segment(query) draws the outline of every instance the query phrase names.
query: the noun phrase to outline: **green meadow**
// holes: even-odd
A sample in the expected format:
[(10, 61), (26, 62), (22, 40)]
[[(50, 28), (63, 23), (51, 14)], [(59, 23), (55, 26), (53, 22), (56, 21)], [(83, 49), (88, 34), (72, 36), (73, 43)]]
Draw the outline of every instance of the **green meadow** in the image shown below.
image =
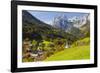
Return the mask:
[(44, 61), (53, 61), (66, 60), (75, 60), (86, 59), (90, 59), (90, 48), (89, 50), (90, 46), (89, 45), (87, 46), (80, 46), (76, 47), (68, 48), (63, 51), (59, 52), (55, 54), (50, 57), (49, 57)]
[[(90, 51), (89, 40), (90, 42), (89, 38), (84, 38), (86, 39), (83, 39), (79, 41), (79, 40), (73, 44), (71, 48), (64, 48), (66, 49), (62, 51), (55, 54), (50, 57), (49, 57), (44, 61), (53, 61), (66, 60), (77, 60), (86, 59), (90, 59)], [(83, 43), (82, 45), (79, 45), (78, 42)], [(76, 44), (77, 44), (77, 45), (76, 46)], [(78, 45), (80, 46), (77, 46)]]

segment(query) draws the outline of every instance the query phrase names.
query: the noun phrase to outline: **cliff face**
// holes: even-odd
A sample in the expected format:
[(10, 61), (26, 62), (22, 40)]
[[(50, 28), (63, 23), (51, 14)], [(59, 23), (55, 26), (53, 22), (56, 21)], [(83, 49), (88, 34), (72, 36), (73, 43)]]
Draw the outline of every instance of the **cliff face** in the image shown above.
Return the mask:
[(72, 22), (69, 22), (66, 16), (58, 16), (60, 17), (55, 17), (53, 21), (53, 26), (56, 28), (58, 28), (62, 30), (67, 32), (72, 29), (73, 25)]

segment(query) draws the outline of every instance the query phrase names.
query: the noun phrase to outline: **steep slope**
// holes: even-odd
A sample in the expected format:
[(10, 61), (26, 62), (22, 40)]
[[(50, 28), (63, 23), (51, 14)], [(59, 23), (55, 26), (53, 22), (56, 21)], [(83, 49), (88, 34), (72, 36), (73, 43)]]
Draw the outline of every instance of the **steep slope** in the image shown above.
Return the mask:
[(83, 33), (85, 37), (89, 37), (90, 35), (90, 21), (87, 21), (87, 23), (80, 27), (81, 32)]
[(81, 32), (80, 27), (79, 28), (75, 26), (81, 26), (84, 25), (85, 21), (86, 22), (84, 17), (84, 21), (82, 22), (80, 21), (82, 20), (77, 17), (70, 18), (72, 19), (65, 17), (67, 16), (61, 15), (63, 16), (58, 16), (54, 17), (53, 23), (53, 27), (61, 29), (61, 30), (66, 32), (67, 33), (71, 34), (72, 36), (72, 38), (70, 39), (74, 40), (75, 39), (76, 40), (83, 36), (83, 34)]
[(53, 27), (58, 28), (64, 31), (68, 32), (73, 28), (73, 24), (72, 23), (68, 21), (67, 17), (63, 15), (64, 16), (60, 16), (54, 17), (53, 23)]
[(56, 28), (50, 25), (43, 22), (32, 15), (27, 11), (25, 10), (23, 10), (22, 14), (23, 14), (22, 18), (23, 26), (23, 39), (27, 37), (34, 39), (36, 39), (33, 37), (42, 36), (40, 37), (44, 39), (48, 37), (50, 38), (54, 38), (58, 37), (62, 38), (66, 38), (67, 35), (71, 35), (67, 33), (58, 28)]
[(28, 11), (24, 10), (22, 12), (23, 17), (22, 15), (23, 18), (23, 22), (26, 22), (32, 24), (34, 23), (40, 25), (45, 26), (45, 25), (49, 27), (51, 27), (51, 26), (41, 21), (35, 17), (31, 15)]
[[(53, 27), (39, 20), (35, 17), (31, 15), (28, 11), (23, 10), (23, 14), (22, 12), (23, 16), (22, 15), (23, 19), (23, 33), (24, 37), (23, 35), (24, 38), (28, 36), (26, 36), (24, 35), (28, 35), (29, 38), (29, 36), (32, 37), (38, 34), (40, 35), (42, 34), (43, 35), (49, 33), (47, 32), (52, 32)], [(41, 36), (41, 37), (42, 37), (43, 36)]]

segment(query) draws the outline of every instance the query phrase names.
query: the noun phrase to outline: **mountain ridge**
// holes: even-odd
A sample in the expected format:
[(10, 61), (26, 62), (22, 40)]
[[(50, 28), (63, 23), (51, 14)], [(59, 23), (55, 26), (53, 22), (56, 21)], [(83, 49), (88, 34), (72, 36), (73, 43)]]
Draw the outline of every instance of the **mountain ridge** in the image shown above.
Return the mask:
[[(51, 38), (58, 38), (56, 37), (64, 38), (68, 40), (74, 41), (81, 38), (82, 37), (84, 37), (85, 29), (84, 30), (81, 26), (81, 29), (74, 27), (72, 23), (71, 22), (71, 26), (70, 23), (67, 21), (66, 20), (68, 19), (63, 18), (63, 17), (59, 19), (58, 20), (57, 24), (56, 24), (55, 23), (56, 23), (54, 19), (54, 22), (55, 25), (53, 25), (54, 26), (45, 23), (35, 17), (28, 12), (29, 11), (23, 10), (23, 20), (22, 18), (23, 24), (23, 38), (29, 37), (34, 39), (36, 38), (33, 38), (34, 33), (36, 35), (40, 35), (41, 38), (44, 39), (48, 37)], [(85, 27), (84, 25), (84, 28), (89, 29), (87, 27), (87, 23)], [(62, 26), (57, 27), (59, 25), (60, 25)], [(67, 24), (65, 25), (64, 26), (65, 23)], [(56, 25), (58, 25), (56, 27), (55, 24)], [(61, 22), (62, 24), (60, 24)], [(88, 31), (87, 32), (88, 34)]]

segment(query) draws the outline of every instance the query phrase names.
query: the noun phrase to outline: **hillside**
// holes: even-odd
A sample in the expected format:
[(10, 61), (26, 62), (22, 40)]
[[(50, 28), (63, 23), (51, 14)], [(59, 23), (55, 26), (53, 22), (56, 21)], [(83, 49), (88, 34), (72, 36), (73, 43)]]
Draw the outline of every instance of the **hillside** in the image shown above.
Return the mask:
[(80, 38), (81, 34), (80, 36), (81, 33), (80, 30), (74, 27), (68, 32), (62, 30), (58, 28), (56, 28), (52, 26), (41, 21), (29, 13), (28, 11), (24, 10), (23, 11), (23, 39), (27, 38), (28, 37), (30, 39), (36, 39), (45, 40), (59, 38), (65, 39), (71, 43), (72, 45), (72, 41), (73, 42)]
[[(86, 59), (90, 59), (90, 49), (89, 42), (89, 38), (84, 38), (86, 39), (83, 39), (79, 41), (76, 41), (81, 43), (85, 42), (84, 43), (82, 46), (81, 44), (79, 45), (75, 45), (76, 43), (72, 44), (75, 46), (73, 46), (70, 48), (68, 48), (51, 56), (52, 57), (48, 57), (45, 61), (53, 61), (66, 60), (77, 60)], [(77, 43), (78, 44), (80, 43)]]
[[(24, 10), (23, 13), (23, 36), (24, 34), (23, 38), (26, 38), (27, 36), (31, 38), (32, 38), (34, 34), (36, 35), (37, 34), (41, 35), (42, 38), (48, 37), (52, 37), (50, 35), (54, 36), (55, 37), (63, 37), (63, 38), (67, 35), (71, 35), (67, 33), (63, 31), (62, 31), (59, 29), (52, 27), (52, 26), (45, 23), (41, 21), (35, 17), (33, 16), (28, 12)], [(26, 35), (26, 36), (25, 37), (25, 35)], [(34, 38), (33, 37), (33, 39), (34, 39)]]

